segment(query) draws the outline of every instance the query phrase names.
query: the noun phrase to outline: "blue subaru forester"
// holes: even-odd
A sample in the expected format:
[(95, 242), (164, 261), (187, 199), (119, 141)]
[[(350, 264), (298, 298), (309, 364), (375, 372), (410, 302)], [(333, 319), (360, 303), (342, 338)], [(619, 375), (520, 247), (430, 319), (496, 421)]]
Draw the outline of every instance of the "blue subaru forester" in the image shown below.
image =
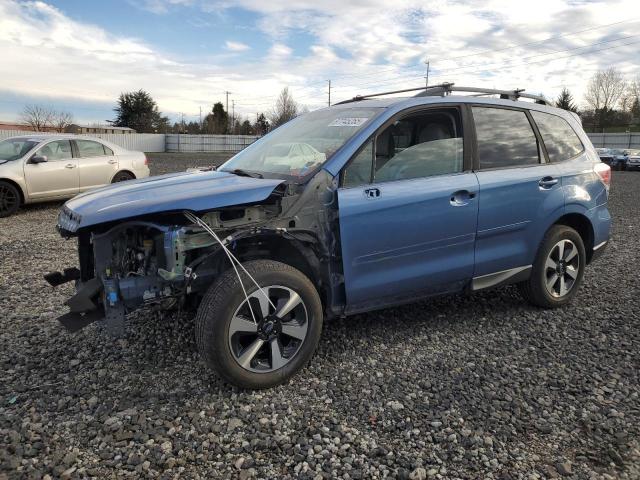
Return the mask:
[[(309, 361), (318, 343), (324, 318), (348, 315), (454, 292), (473, 291), (516, 282), (527, 301), (542, 308), (562, 307), (576, 296), (586, 266), (602, 252), (608, 240), (611, 220), (607, 207), (611, 168), (601, 162), (575, 114), (545, 105), (542, 99), (517, 91), (495, 91), (444, 85), (414, 90), (419, 94), (409, 98), (365, 96), (303, 115), (274, 130), (215, 170), (167, 175), (125, 182), (86, 193), (67, 202), (59, 215), (58, 228), (62, 236), (78, 238), (79, 266), (45, 275), (52, 286), (75, 280), (77, 293), (66, 302), (70, 309), (59, 320), (73, 331), (97, 320), (112, 334), (123, 333), (127, 313), (140, 308), (192, 309), (196, 316), (196, 340), (204, 361), (226, 380), (241, 387), (264, 388), (284, 382)], [(471, 91), (475, 96), (451, 94), (459, 90)]]

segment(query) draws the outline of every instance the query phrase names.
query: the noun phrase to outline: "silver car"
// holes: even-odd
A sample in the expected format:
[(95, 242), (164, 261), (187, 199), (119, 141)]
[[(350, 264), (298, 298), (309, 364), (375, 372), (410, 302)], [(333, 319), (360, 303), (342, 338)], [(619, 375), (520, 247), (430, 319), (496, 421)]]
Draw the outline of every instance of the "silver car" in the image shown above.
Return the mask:
[(70, 198), (84, 191), (112, 183), (149, 176), (148, 160), (143, 152), (130, 151), (101, 139), (81, 136), (33, 134), (15, 137), (0, 141), (0, 217), (5, 217), (15, 213), (22, 204)]
[(640, 170), (640, 149), (633, 150), (628, 150), (627, 153), (628, 158), (627, 163), (627, 170)]

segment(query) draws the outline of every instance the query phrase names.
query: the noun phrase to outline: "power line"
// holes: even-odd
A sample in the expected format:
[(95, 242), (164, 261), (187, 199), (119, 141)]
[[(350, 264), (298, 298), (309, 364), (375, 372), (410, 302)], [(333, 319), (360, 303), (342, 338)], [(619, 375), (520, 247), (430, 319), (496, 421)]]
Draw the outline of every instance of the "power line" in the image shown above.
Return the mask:
[(549, 37), (543, 40), (521, 43), (498, 49), (488, 50), (476, 53), (447, 58), (442, 60), (451, 61), (462, 58), (464, 58), (509, 50), (517, 47), (534, 45), (548, 42), (548, 41), (575, 35), (582, 33), (620, 24), (638, 21), (637, 17), (636, 19), (625, 20), (612, 23), (589, 28), (556, 36)]
[[(625, 20), (603, 25), (596, 26), (581, 30), (560, 35), (549, 37), (543, 40), (527, 42), (497, 49), (487, 50), (480, 52), (453, 57), (443, 58), (442, 61), (452, 61), (462, 58), (466, 58), (504, 51), (524, 46), (542, 44), (555, 39), (571, 36), (586, 32), (621, 24), (637, 22), (638, 18)], [(378, 70), (376, 72), (356, 74), (346, 74), (333, 76), (333, 79), (352, 78), (364, 78), (386, 72), (397, 70), (398, 67), (390, 67), (390, 68)]]
[[(482, 71), (486, 71), (490, 66), (496, 68), (508, 68), (522, 66), (539, 63), (547, 61), (551, 62), (554, 61), (609, 50), (635, 44), (640, 42), (629, 42), (619, 45), (615, 45), (610, 47), (582, 52), (570, 55), (549, 59), (545, 59), (528, 62), (517, 63), (507, 62), (503, 62), (483, 65), (481, 68), (470, 71), (461, 71), (466, 68), (475, 67), (479, 65), (470, 65), (466, 67), (452, 68), (437, 71), (437, 77), (450, 72), (454, 73), (471, 74)], [(406, 74), (402, 74), (391, 78), (384, 82), (379, 82), (360, 84), (333, 88), (340, 90), (358, 88), (370, 86), (378, 86), (391, 85), (407, 78)], [(541, 54), (534, 55), (522, 58), (523, 60), (551, 54), (560, 53), (581, 49), (588, 48), (613, 41), (640, 36), (640, 35), (633, 35), (628, 37), (624, 37), (605, 42), (600, 42), (593, 44), (580, 47)]]

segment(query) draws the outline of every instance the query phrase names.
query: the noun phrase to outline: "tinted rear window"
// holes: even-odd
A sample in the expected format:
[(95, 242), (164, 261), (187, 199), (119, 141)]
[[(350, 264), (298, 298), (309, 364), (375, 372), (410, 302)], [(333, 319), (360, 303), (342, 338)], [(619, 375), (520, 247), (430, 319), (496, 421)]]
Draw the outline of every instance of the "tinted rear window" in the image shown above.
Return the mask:
[(479, 160), (481, 169), (499, 168), (535, 164), (539, 164), (539, 151), (536, 137), (527, 116), (523, 111), (496, 108), (472, 107), (477, 138)]
[(544, 143), (546, 147), (549, 158), (552, 162), (556, 162), (568, 159), (578, 154), (583, 151), (583, 146), (579, 138), (573, 129), (565, 119), (555, 115), (540, 112), (532, 111), (532, 115), (538, 127)]

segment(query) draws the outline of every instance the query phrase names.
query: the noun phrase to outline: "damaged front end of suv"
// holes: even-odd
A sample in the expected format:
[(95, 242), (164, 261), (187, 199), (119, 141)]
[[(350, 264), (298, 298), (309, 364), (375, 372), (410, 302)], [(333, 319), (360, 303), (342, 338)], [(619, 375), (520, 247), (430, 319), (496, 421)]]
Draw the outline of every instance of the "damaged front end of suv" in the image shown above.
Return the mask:
[[(153, 306), (165, 310), (180, 306), (196, 306), (214, 279), (231, 267), (225, 248), (242, 261), (263, 258), (287, 260), (310, 277), (327, 295), (328, 278), (331, 272), (329, 249), (336, 240), (327, 220), (332, 208), (331, 176), (324, 174), (317, 175), (309, 185), (302, 186), (284, 181), (252, 178), (231, 173), (215, 171), (153, 178), (140, 182), (129, 182), (83, 195), (66, 203), (59, 215), (58, 229), (63, 238), (78, 237), (80, 267), (48, 274), (45, 278), (54, 286), (76, 280), (76, 294), (66, 302), (71, 310), (59, 319), (68, 329), (74, 331), (96, 320), (102, 320), (109, 333), (120, 335), (124, 332), (125, 314), (144, 306)], [(145, 205), (138, 215), (136, 209), (149, 202), (139, 200), (140, 189), (148, 189), (154, 205)], [(209, 203), (201, 204), (193, 195), (206, 184)], [(113, 219), (113, 211), (126, 210), (127, 219)], [(183, 191), (184, 199), (172, 198), (167, 189)], [(207, 231), (206, 226), (214, 230), (222, 244)], [(101, 212), (108, 212), (104, 219), (99, 217)], [(194, 214), (199, 222), (192, 222)]]
[(345, 302), (344, 276), (340, 251), (337, 197), (338, 178), (323, 167), (329, 158), (350, 146), (350, 141), (381, 110), (374, 108), (331, 108), (307, 114), (288, 123), (251, 145), (216, 170), (179, 173), (126, 182), (84, 193), (67, 202), (59, 214), (58, 229), (64, 238), (78, 238), (79, 266), (48, 274), (45, 278), (54, 286), (75, 280), (76, 292), (66, 303), (70, 310), (59, 318), (68, 330), (75, 331), (97, 320), (113, 335), (123, 334), (128, 313), (143, 307), (195, 310), (197, 345), (206, 363), (232, 384), (258, 389), (282, 383), (309, 360), (319, 339), (323, 317), (343, 314)]

